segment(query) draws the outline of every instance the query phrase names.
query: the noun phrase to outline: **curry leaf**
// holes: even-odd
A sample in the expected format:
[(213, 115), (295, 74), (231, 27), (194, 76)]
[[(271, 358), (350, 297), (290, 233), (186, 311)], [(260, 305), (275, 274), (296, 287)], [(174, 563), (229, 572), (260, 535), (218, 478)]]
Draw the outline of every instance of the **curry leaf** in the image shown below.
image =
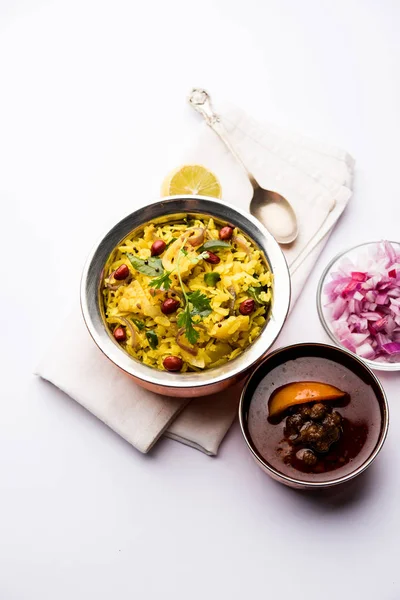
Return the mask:
[(156, 349), (158, 345), (158, 337), (156, 333), (152, 330), (148, 330), (150, 331), (146, 331), (146, 337), (148, 341), (150, 346), (152, 349)]
[(207, 241), (201, 246), (200, 251), (207, 250), (224, 249), (231, 248), (231, 246), (228, 242), (221, 240), (217, 239), (215, 240), (209, 240)]
[(132, 321), (136, 326), (139, 330), (140, 331), (144, 329), (145, 325), (143, 322), (137, 319), (133, 318), (131, 318)]
[(148, 276), (152, 277), (156, 277), (162, 274), (163, 270), (162, 259), (155, 257), (151, 257), (147, 259), (142, 259), (132, 254), (128, 253), (127, 252), (127, 256), (131, 263), (134, 268), (141, 273)]

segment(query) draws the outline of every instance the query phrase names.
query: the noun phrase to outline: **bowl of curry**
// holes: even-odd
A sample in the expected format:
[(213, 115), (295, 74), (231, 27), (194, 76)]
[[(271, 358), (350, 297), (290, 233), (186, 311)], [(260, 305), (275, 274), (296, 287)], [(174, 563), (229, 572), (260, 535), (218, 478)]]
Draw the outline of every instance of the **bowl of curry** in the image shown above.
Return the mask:
[(302, 489), (324, 488), (349, 481), (367, 469), (379, 453), (386, 438), (389, 420), (388, 405), (384, 391), (378, 379), (363, 362), (347, 351), (323, 344), (306, 343), (285, 347), (269, 355), (250, 376), (243, 390), (239, 410), (241, 429), (248, 447), (259, 466), (274, 479), (289, 486)]

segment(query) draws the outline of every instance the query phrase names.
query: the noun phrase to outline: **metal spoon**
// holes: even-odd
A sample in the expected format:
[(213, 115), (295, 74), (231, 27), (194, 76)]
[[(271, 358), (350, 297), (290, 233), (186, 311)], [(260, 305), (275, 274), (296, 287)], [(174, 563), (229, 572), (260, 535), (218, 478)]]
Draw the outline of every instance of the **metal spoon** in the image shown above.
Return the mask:
[(207, 123), (219, 136), (229, 150), (244, 169), (254, 190), (252, 199), (250, 205), (250, 213), (261, 221), (280, 244), (290, 244), (295, 240), (298, 234), (298, 228), (296, 215), (290, 203), (283, 196), (276, 192), (263, 189), (249, 171), (236, 151), (232, 146), (228, 138), (227, 133), (219, 117), (212, 108), (210, 96), (204, 89), (194, 88), (189, 95), (188, 100), (191, 106), (204, 117)]

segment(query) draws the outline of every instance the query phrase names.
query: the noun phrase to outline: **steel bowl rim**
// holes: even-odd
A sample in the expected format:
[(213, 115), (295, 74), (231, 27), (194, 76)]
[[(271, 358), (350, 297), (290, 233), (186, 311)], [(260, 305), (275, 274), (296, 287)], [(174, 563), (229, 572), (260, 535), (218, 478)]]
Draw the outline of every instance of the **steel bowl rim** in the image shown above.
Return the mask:
[[(265, 469), (269, 474), (277, 480), (290, 486), (299, 487), (310, 489), (327, 488), (347, 482), (355, 478), (367, 469), (375, 459), (384, 445), (387, 436), (389, 425), (389, 406), (385, 391), (380, 381), (370, 368), (357, 356), (343, 348), (328, 344), (316, 342), (302, 342), (285, 346), (277, 349), (269, 354), (259, 364), (247, 379), (242, 391), (239, 404), (239, 420), (241, 431), (247, 446), (254, 458), (261, 468)], [(291, 349), (301, 347), (305, 347), (316, 348), (321, 346), (333, 349), (338, 352), (348, 356), (351, 359), (359, 363), (360, 366), (365, 369), (379, 389), (383, 403), (382, 429), (377, 443), (369, 456), (358, 468), (344, 476), (320, 482), (312, 482), (288, 476), (277, 470), (267, 463), (257, 451), (251, 441), (250, 435), (246, 431), (244, 413), (244, 404), (247, 395), (246, 393), (252, 379), (256, 374), (272, 357)], [(377, 399), (380, 405), (382, 403)]]
[[(124, 371), (147, 384), (173, 390), (177, 388), (199, 388), (217, 384), (238, 376), (260, 361), (277, 338), (286, 320), (289, 309), (291, 294), (289, 270), (283, 252), (274, 238), (258, 220), (249, 213), (226, 202), (209, 197), (180, 195), (164, 198), (141, 207), (119, 220), (100, 237), (92, 249), (85, 263), (81, 277), (80, 296), (81, 309), (86, 326), (92, 338), (103, 354)], [(175, 374), (149, 367), (132, 358), (115, 344), (107, 332), (104, 323), (99, 327), (98, 318), (94, 320), (89, 305), (87, 286), (88, 286), (88, 274), (96, 255), (109, 236), (114, 232), (128, 219), (133, 219), (145, 210), (167, 208), (182, 201), (199, 202), (199, 207), (189, 205), (182, 209), (177, 208), (171, 211), (160, 212), (153, 217), (160, 218), (165, 215), (183, 212), (203, 214), (207, 213), (221, 219), (225, 218), (213, 213), (213, 205), (231, 212), (226, 220), (239, 221), (238, 225), (249, 237), (253, 238), (235, 215), (248, 222), (256, 229), (263, 243), (254, 240), (262, 249), (271, 265), (271, 269), (278, 266), (280, 270), (278, 281), (274, 285), (274, 293), (278, 288), (282, 294), (279, 307), (279, 322), (271, 318), (262, 334), (248, 348), (254, 348), (266, 331), (273, 332), (268, 341), (268, 346), (250, 360), (242, 360), (247, 356), (245, 351), (237, 358), (221, 367), (198, 373)], [(143, 219), (140, 224), (133, 227), (133, 229), (146, 223), (149, 219)], [(128, 230), (120, 237), (120, 241), (129, 234)], [(226, 366), (235, 364), (233, 368)], [(102, 329), (101, 335), (97, 329)], [(218, 376), (213, 375), (218, 370)], [(278, 264), (272, 265), (271, 261)]]
[[(319, 319), (322, 326), (332, 342), (338, 347), (345, 350), (357, 358), (361, 358), (350, 350), (349, 350), (344, 346), (330, 329), (324, 314), (322, 304), (322, 296), (325, 280), (335, 263), (347, 254), (353, 251), (363, 247), (381, 243), (382, 239), (378, 241), (365, 242), (358, 244), (338, 253), (332, 258), (324, 269), (319, 280), (316, 293), (316, 302)], [(378, 371), (393, 372), (400, 370), (400, 362), (392, 363), (388, 362), (374, 361), (364, 358), (360, 359), (370, 368)], [(391, 241), (389, 240), (390, 243), (400, 246), (400, 242)]]

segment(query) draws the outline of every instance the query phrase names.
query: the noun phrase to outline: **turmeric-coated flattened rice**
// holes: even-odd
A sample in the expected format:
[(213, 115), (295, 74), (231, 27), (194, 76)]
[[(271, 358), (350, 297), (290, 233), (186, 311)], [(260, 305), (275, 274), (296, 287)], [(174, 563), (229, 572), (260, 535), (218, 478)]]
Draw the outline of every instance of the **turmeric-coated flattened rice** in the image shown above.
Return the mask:
[(174, 372), (198, 371), (219, 366), (235, 358), (258, 337), (268, 318), (272, 297), (273, 278), (263, 254), (255, 244), (237, 228), (231, 225), (216, 223), (213, 218), (206, 217), (189, 220), (171, 216), (167, 224), (148, 224), (138, 232), (130, 234), (113, 252), (107, 263), (102, 289), (106, 323), (116, 342), (134, 358), (151, 367)]

